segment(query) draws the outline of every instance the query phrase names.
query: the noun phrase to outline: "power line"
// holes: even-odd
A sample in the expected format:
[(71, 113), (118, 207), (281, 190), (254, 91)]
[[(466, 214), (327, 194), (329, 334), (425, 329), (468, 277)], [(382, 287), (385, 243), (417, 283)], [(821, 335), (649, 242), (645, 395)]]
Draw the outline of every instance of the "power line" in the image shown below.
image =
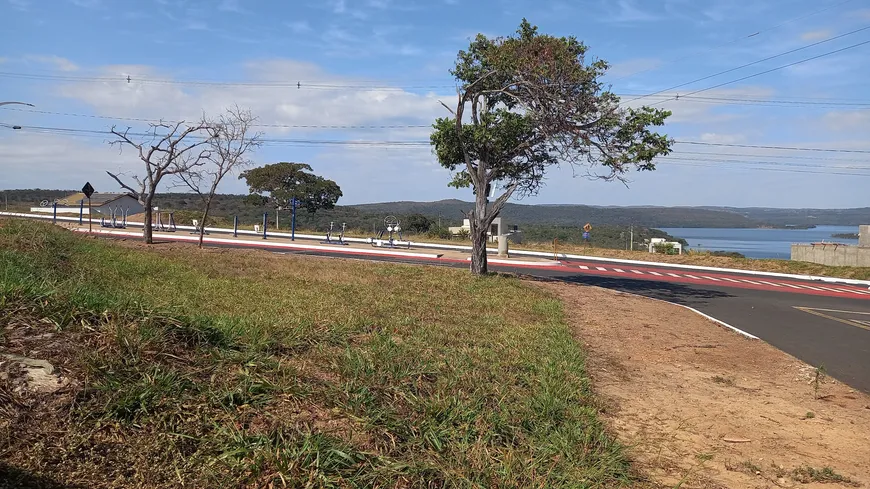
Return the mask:
[(679, 61), (683, 61), (737, 42), (757, 36), (764, 32), (769, 32), (792, 22), (806, 18), (832, 9), (852, 1), (853, 0), (845, 0), (832, 5), (816, 10), (800, 16), (789, 19), (771, 27), (738, 37), (696, 53), (684, 56), (667, 61), (659, 66), (642, 70), (618, 77), (612, 79), (612, 81), (617, 81), (644, 73), (656, 70), (662, 66)]
[[(792, 173), (820, 174), (825, 175), (860, 176), (865, 176), (870, 177), (870, 173), (858, 173), (848, 172), (826, 171), (803, 170), (793, 169), (772, 168), (754, 167), (746, 167), (741, 169), (753, 171), (768, 171)], [(700, 163), (694, 163), (674, 161), (669, 163), (669, 165), (688, 166), (708, 168), (721, 168), (721, 165), (716, 165)]]
[(682, 144), (712, 146), (748, 148), (767, 149), (781, 150), (800, 151), (827, 152), (842, 153), (851, 153), (870, 154), (870, 150), (858, 150), (842, 149), (820, 148), (797, 147), (783, 146), (755, 145), (730, 143), (720, 143), (693, 141), (683, 141), (675, 140), (675, 144)]
[(631, 102), (651, 96), (656, 95), (679, 88), (735, 71), (767, 61), (813, 47), (829, 42), (870, 29), (870, 25), (839, 35), (784, 52), (758, 60), (733, 68), (687, 82), (683, 83), (646, 95), (638, 97), (627, 102)]
[[(757, 73), (702, 89), (691, 92), (685, 95), (692, 95), (742, 81), (789, 67), (804, 63), (810, 61), (835, 54), (864, 45), (870, 44), (870, 39), (859, 43), (808, 58), (800, 60), (784, 65)], [(651, 104), (656, 105), (669, 101), (668, 99)], [(681, 96), (679, 95), (669, 100), (675, 100)]]
[[(430, 141), (422, 140), (337, 140), (315, 139), (294, 139), (264, 138), (263, 141), (276, 142), (331, 145), (390, 145), (413, 146), (430, 146)], [(796, 147), (790, 146), (758, 145), (693, 141), (673, 140), (675, 144), (763, 149), (814, 152), (849, 153), (862, 154), (870, 154), (870, 150), (861, 150), (830, 148)], [(34, 126), (20, 126), (22, 130), (75, 134), (109, 135), (111, 131), (73, 128)], [(149, 133), (128, 133), (131, 135), (151, 137), (156, 135)], [(1, 126), (12, 127), (8, 125), (0, 123)]]

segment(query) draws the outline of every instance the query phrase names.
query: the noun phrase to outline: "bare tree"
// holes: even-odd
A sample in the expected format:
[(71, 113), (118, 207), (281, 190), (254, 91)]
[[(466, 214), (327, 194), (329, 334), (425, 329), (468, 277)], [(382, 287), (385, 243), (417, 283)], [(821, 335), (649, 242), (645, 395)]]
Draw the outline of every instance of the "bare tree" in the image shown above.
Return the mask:
[[(144, 241), (149, 244), (153, 243), (153, 201), (159, 185), (165, 176), (187, 174), (202, 166), (210, 156), (212, 136), (210, 123), (204, 118), (197, 123), (189, 125), (182, 121), (174, 123), (151, 123), (148, 132), (143, 134), (132, 134), (129, 127), (123, 131), (118, 130), (113, 126), (110, 132), (117, 138), (109, 143), (122, 149), (125, 145), (137, 149), (139, 158), (144, 164), (144, 178), (136, 174), (131, 177), (135, 183), (135, 188), (122, 180), (121, 175), (106, 171), (122, 188), (132, 193), (145, 208)], [(140, 143), (131, 138), (138, 136), (144, 138)]]
[(262, 132), (251, 133), (251, 128), (256, 119), (249, 110), (244, 110), (234, 106), (212, 123), (209, 130), (212, 136), (209, 142), (210, 154), (205, 164), (193, 171), (178, 173), (178, 178), (188, 187), (199, 196), (203, 205), (202, 217), (199, 226), (199, 247), (202, 248), (206, 225), (210, 209), (220, 183), (226, 175), (253, 164), (247, 156), (261, 145)]

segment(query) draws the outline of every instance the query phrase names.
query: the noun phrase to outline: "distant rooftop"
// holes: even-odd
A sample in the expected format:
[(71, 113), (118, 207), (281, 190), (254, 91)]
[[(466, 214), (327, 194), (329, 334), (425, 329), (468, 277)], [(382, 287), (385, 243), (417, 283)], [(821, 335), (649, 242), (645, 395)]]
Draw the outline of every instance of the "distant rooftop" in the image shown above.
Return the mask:
[[(125, 196), (136, 198), (131, 195), (126, 193), (94, 193), (90, 200), (92, 205), (100, 206), (117, 200)], [(87, 201), (87, 197), (82, 193), (78, 192), (59, 200), (58, 203), (64, 205), (78, 205), (82, 200)]]

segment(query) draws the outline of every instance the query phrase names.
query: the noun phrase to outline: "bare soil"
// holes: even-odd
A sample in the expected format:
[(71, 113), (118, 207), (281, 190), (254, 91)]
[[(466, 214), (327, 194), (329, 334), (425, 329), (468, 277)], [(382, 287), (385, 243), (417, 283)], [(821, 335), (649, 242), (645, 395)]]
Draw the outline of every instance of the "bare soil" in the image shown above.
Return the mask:
[(816, 389), (815, 369), (761, 341), (749, 339), (717, 325), (681, 307), (600, 288), (554, 283), (541, 284), (564, 299), (570, 322), (588, 354), (588, 367), (596, 394), (603, 403), (604, 419), (655, 486), (688, 488), (865, 487), (870, 483), (870, 397), (824, 376)]

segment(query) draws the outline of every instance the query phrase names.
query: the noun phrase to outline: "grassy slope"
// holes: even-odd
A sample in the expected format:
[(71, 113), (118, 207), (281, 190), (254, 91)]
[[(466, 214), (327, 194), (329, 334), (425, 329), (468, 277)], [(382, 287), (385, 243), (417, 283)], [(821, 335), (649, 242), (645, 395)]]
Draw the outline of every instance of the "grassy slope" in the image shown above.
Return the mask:
[(0, 381), (0, 485), (37, 487), (35, 476), (92, 487), (259, 487), (274, 483), (276, 487), (514, 487), (607, 487), (630, 483), (629, 466), (596, 417), (580, 349), (571, 338), (559, 301), (510, 277), (475, 279), (457, 270), (275, 256), (262, 252), (204, 251), (173, 245), (147, 250), (80, 237), (43, 224), (0, 219), (0, 320), (2, 349), (51, 361), (72, 383), (54, 394), (24, 396)]

